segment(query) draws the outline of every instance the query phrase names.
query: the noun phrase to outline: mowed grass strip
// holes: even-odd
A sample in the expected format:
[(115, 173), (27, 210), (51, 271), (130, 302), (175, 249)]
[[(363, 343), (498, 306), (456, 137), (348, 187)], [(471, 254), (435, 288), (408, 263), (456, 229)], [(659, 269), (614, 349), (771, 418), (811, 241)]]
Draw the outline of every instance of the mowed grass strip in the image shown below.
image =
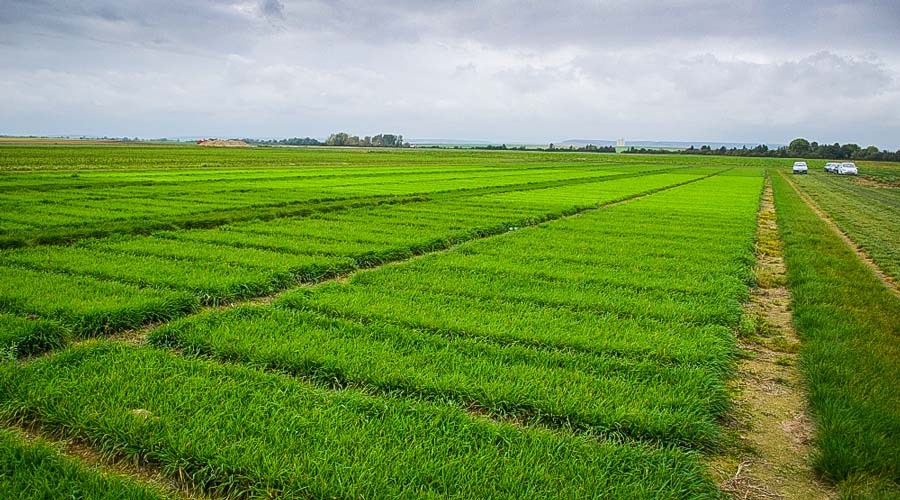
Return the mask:
[(378, 392), (434, 400), (451, 400), (458, 404), (484, 409), (501, 416), (514, 416), (536, 424), (586, 431), (619, 440), (639, 439), (688, 447), (711, 446), (718, 429), (708, 416), (709, 408), (722, 403), (714, 400), (721, 392), (721, 381), (702, 366), (664, 365), (655, 360), (643, 360), (566, 351), (552, 352), (515, 345), (505, 346), (470, 338), (449, 338), (438, 334), (380, 322), (366, 323), (271, 307), (242, 307), (177, 321), (151, 333), (150, 342), (192, 353), (269, 368), (312, 379), (321, 386), (375, 388)]
[(792, 181), (858, 245), (876, 262), (883, 271), (895, 280), (900, 280), (900, 195), (900, 189), (890, 189), (878, 186), (861, 185), (855, 178), (819, 172), (815, 172), (807, 176), (800, 176)]
[(29, 422), (93, 444), (99, 450), (159, 465), (164, 474), (212, 493), (236, 497), (369, 498), (373, 497), (442, 498), (554, 497), (559, 498), (719, 498), (697, 455), (677, 450), (599, 441), (537, 429), (522, 429), (473, 417), (452, 406), (369, 396), (350, 390), (335, 392), (311, 387), (295, 379), (238, 366), (182, 357), (169, 351), (94, 341), (21, 366), (0, 365), (0, 419)]
[(900, 300), (873, 273), (827, 224), (818, 217), (779, 175), (772, 175), (773, 186), (793, 302), (794, 322), (802, 338), (801, 367), (808, 384), (811, 403), (818, 430), (815, 442), (819, 451), (815, 460), (817, 470), (848, 488), (874, 478), (891, 482), (896, 491), (900, 492), (900, 367)]
[(0, 429), (0, 497), (10, 500), (32, 500), (69, 498), (74, 499), (118, 500), (123, 499), (148, 500), (161, 500), (168, 497), (162, 493), (138, 484), (123, 477), (106, 475), (82, 465), (61, 455), (57, 450), (40, 440), (26, 442), (14, 433)]

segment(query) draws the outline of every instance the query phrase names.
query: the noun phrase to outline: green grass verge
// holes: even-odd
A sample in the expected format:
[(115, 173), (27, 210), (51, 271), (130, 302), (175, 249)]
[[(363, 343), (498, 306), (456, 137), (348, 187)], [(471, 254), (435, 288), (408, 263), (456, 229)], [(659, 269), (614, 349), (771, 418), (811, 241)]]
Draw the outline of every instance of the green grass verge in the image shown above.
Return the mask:
[(900, 482), (900, 342), (900, 301), (818, 216), (814, 213), (779, 175), (773, 175), (773, 185), (790, 286), (793, 297), (794, 322), (802, 338), (801, 368), (807, 380), (812, 408), (818, 426), (816, 468), (833, 480), (851, 485), (861, 483), (860, 475), (895, 483)]

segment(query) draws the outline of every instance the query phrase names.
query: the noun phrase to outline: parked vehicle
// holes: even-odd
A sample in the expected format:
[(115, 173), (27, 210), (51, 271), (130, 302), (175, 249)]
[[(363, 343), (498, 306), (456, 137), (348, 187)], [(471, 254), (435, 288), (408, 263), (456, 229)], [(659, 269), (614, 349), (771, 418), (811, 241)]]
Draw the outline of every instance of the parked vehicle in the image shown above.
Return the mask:
[(852, 162), (843, 162), (838, 166), (836, 173), (843, 175), (857, 175), (858, 171), (857, 166)]
[(833, 173), (835, 173), (837, 168), (840, 164), (840, 163), (833, 162), (830, 162), (826, 163), (824, 168), (826, 172)]
[(808, 168), (807, 163), (802, 161), (797, 161), (799, 162), (794, 162), (792, 170), (794, 174), (808, 174)]

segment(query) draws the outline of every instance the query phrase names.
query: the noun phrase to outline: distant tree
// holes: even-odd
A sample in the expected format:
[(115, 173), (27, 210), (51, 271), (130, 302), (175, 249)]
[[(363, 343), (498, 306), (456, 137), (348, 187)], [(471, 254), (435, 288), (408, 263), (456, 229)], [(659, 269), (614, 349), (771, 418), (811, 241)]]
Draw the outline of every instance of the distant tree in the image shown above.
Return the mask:
[(789, 152), (795, 156), (805, 156), (809, 154), (811, 147), (810, 142), (802, 138), (798, 138), (791, 141), (788, 147)]
[(354, 146), (377, 147), (409, 147), (409, 144), (403, 142), (403, 136), (398, 134), (378, 134), (374, 136), (364, 136), (361, 140), (359, 136), (353, 135), (352, 136), (345, 132), (341, 132), (331, 134), (324, 144), (331, 146)]
[(349, 134), (342, 132), (338, 132), (330, 135), (326, 141), (326, 144), (330, 146), (343, 146), (348, 145)]
[(845, 144), (840, 147), (842, 158), (850, 159), (855, 157), (857, 153), (861, 148), (856, 144)]

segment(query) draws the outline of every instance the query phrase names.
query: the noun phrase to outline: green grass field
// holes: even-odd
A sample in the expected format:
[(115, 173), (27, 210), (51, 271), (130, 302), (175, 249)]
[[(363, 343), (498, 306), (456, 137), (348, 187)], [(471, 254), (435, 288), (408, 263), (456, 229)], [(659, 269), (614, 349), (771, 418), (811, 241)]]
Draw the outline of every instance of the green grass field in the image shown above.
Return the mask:
[[(107, 458), (154, 469), (169, 485), (217, 498), (724, 498), (710, 461), (733, 446), (731, 380), (742, 352), (737, 339), (754, 280), (757, 213), (767, 174), (773, 180), (806, 381), (816, 433), (815, 469), (849, 498), (889, 498), (898, 490), (900, 445), (900, 302), (806, 205), (781, 176), (792, 160), (744, 158), (482, 151), (298, 148), (209, 149), (189, 146), (0, 145), (0, 423), (0, 498), (162, 498), (174, 493), (136, 476), (116, 474), (51, 444), (21, 440), (20, 429), (77, 443)], [(873, 188), (815, 174), (795, 182), (889, 273), (896, 273), (900, 219), (895, 188)]]

